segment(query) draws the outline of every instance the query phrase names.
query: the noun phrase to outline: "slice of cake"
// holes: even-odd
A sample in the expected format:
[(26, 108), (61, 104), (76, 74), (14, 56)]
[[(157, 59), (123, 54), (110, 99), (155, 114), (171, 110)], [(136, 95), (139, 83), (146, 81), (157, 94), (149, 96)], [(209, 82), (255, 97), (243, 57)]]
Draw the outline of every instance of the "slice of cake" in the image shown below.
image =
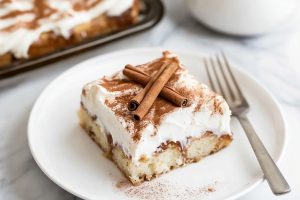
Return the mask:
[(87, 40), (90, 40), (101, 35), (120, 30), (133, 24), (138, 21), (140, 0), (4, 0), (0, 0), (0, 68), (11, 64), (15, 61), (24, 59), (40, 57), (53, 52), (73, 46)]
[[(80, 123), (87, 133), (115, 163), (129, 180), (135, 185), (140, 184), (146, 180), (150, 180), (175, 168), (197, 161), (206, 156), (218, 151), (231, 143), (232, 139), (230, 128), (230, 119), (231, 111), (223, 98), (212, 91), (205, 85), (200, 83), (192, 76), (188, 72), (175, 55), (164, 51), (163, 57), (142, 65), (127, 67), (141, 73), (133, 77), (126, 69), (111, 76), (103, 77), (84, 86), (81, 97), (81, 108), (79, 113)], [(133, 117), (137, 111), (131, 111), (129, 103), (145, 90), (150, 82), (165, 65), (176, 67), (170, 78), (165, 79), (166, 83), (145, 114), (137, 118)], [(139, 107), (144, 106), (142, 102)], [(157, 78), (155, 83), (159, 82)], [(148, 91), (146, 95), (152, 92)]]

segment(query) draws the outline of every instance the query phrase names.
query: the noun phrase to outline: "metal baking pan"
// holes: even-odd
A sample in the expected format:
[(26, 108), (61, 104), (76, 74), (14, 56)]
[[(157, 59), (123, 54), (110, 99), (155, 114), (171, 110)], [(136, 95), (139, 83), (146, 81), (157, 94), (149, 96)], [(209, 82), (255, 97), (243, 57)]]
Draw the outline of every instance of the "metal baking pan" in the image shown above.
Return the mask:
[(161, 19), (164, 13), (164, 8), (162, 2), (159, 0), (141, 0), (141, 7), (139, 21), (135, 24), (128, 27), (124, 29), (94, 38), (75, 45), (66, 47), (66, 49), (59, 50), (55, 52), (46, 55), (38, 58), (24, 60), (20, 61), (16, 61), (0, 70), (0, 79), (6, 78), (38, 67), (45, 66), (45, 64), (57, 61), (66, 57), (103, 44), (108, 43), (113, 41), (148, 29), (156, 25)]

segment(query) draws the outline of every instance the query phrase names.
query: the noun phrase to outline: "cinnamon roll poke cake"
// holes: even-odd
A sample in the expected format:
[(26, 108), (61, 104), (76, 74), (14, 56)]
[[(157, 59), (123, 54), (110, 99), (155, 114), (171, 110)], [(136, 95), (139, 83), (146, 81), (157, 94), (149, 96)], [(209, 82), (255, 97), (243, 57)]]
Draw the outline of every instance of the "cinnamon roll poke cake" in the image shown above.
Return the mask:
[(39, 57), (79, 43), (84, 40), (93, 38), (103, 34), (118, 30), (128, 26), (136, 22), (139, 14), (139, 0), (0, 0), (0, 68), (10, 64), (15, 60), (19, 60)]
[(150, 180), (173, 169), (198, 161), (204, 157), (216, 152), (229, 145), (233, 139), (230, 129), (230, 119), (231, 111), (223, 98), (209, 89), (206, 85), (198, 82), (181, 63), (175, 54), (165, 51), (162, 57), (145, 64), (135, 66), (126, 65), (124, 69), (110, 76), (106, 76), (83, 86), (81, 98), (81, 107), (79, 113), (80, 123), (86, 132), (100, 147), (134, 185), (140, 184), (146, 180)]

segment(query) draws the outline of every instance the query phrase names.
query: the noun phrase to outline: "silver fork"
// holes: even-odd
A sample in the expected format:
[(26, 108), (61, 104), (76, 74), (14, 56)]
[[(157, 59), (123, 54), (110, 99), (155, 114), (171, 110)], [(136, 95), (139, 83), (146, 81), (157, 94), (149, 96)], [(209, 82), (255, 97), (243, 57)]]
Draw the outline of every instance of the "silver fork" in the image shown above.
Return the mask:
[(240, 122), (245, 132), (263, 172), (266, 179), (272, 191), (276, 195), (281, 195), (287, 193), (291, 190), (289, 185), (276, 165), (267, 151), (260, 139), (257, 135), (253, 127), (247, 117), (247, 113), (249, 109), (249, 105), (243, 95), (239, 87), (228, 62), (224, 54), (221, 55), (216, 55), (215, 58), (209, 57), (211, 58), (204, 59), (206, 69), (212, 89), (223, 96), (226, 100), (229, 106), (232, 111), (232, 115), (236, 117)]

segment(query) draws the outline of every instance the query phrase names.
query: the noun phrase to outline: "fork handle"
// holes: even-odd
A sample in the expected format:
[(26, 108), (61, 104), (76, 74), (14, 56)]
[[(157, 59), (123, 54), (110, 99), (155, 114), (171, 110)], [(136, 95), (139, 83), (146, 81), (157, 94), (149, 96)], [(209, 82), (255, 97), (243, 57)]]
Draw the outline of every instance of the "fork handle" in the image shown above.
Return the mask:
[(261, 167), (265, 177), (272, 191), (275, 195), (281, 195), (287, 193), (291, 190), (289, 185), (283, 176), (279, 169), (274, 162), (263, 144), (252, 126), (246, 115), (240, 115), (236, 117), (239, 119), (239, 120), (246, 134), (258, 161)]

